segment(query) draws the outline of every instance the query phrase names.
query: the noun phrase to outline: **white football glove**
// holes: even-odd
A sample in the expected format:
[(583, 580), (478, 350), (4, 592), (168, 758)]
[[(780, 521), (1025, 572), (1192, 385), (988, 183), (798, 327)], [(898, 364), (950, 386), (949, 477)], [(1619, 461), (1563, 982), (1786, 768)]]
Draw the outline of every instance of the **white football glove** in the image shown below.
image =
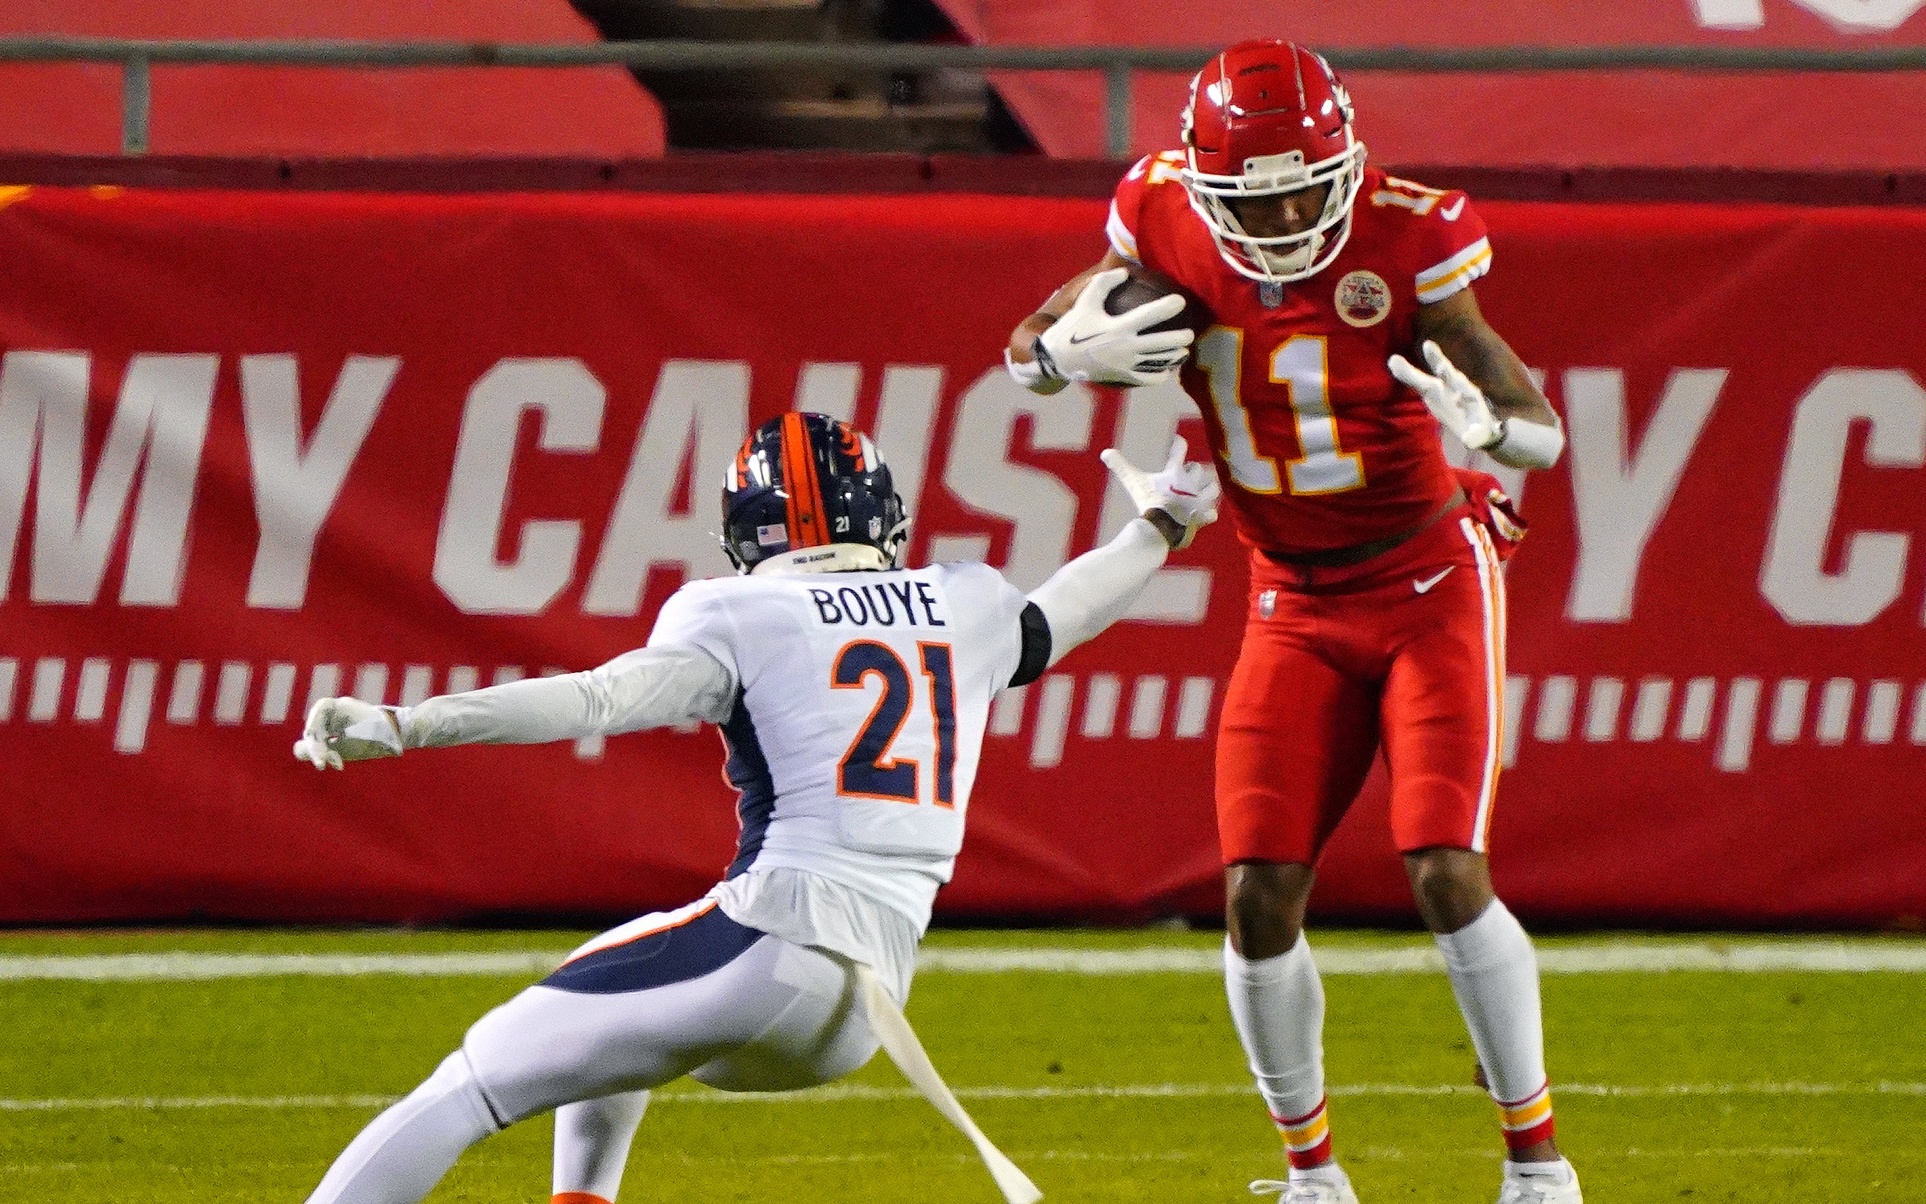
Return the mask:
[(1421, 349), (1433, 372), (1425, 373), (1397, 354), (1390, 356), (1386, 364), (1395, 377), (1418, 393), (1438, 422), (1471, 450), (1485, 450), (1502, 441), (1507, 433), (1503, 420), (1495, 418), (1482, 391), (1453, 364), (1435, 342), (1426, 340)]
[(1159, 509), (1184, 528), (1184, 535), (1177, 548), (1188, 547), (1199, 530), (1217, 518), (1221, 489), (1214, 469), (1209, 465), (1185, 460), (1187, 445), (1180, 435), (1174, 438), (1166, 464), (1158, 473), (1150, 474), (1135, 466), (1116, 449), (1105, 449), (1099, 456), (1129, 495), (1141, 514)]
[(319, 699), (308, 712), (303, 738), (294, 744), (293, 753), (297, 758), (313, 763), (317, 769), (343, 768), (345, 762), (397, 756), (403, 753), (403, 744), (395, 709), (369, 704), (351, 697)]
[(1121, 267), (1099, 272), (1088, 281), (1071, 309), (1035, 340), (1035, 352), (1043, 375), (1059, 379), (1125, 386), (1143, 386), (1167, 379), (1186, 358), (1195, 333), (1187, 329), (1148, 333), (1144, 329), (1180, 314), (1186, 303), (1181, 295), (1164, 296), (1114, 316), (1105, 311), (1105, 299), (1130, 273)]

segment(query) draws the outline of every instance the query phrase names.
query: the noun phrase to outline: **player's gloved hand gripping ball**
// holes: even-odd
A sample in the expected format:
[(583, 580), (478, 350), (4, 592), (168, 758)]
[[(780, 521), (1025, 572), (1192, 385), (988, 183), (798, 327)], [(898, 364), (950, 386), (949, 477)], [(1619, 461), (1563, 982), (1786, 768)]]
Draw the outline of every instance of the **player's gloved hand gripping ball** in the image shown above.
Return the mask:
[(1188, 302), (1179, 294), (1163, 296), (1115, 315), (1107, 312), (1105, 300), (1131, 273), (1121, 267), (1099, 272), (1089, 280), (1070, 309), (1038, 337), (1033, 348), (1045, 377), (1124, 386), (1142, 386), (1164, 380), (1182, 363), (1195, 336), (1190, 329), (1154, 331), (1147, 329), (1180, 315)]
[(1182, 528), (1181, 538), (1172, 544), (1173, 548), (1188, 547), (1199, 530), (1217, 518), (1222, 489), (1214, 471), (1208, 464), (1185, 461), (1187, 445), (1183, 437), (1174, 437), (1165, 466), (1155, 474), (1147, 473), (1133, 464), (1115, 449), (1105, 449), (1099, 456), (1126, 491), (1140, 512), (1161, 511)]
[(401, 733), (393, 708), (372, 705), (350, 697), (319, 699), (308, 712), (303, 738), (295, 743), (293, 751), (297, 758), (311, 762), (318, 769), (343, 768), (344, 762), (398, 756), (404, 751)]
[(1396, 353), (1388, 358), (1387, 366), (1395, 377), (1418, 393), (1438, 422), (1471, 450), (1485, 450), (1504, 440), (1506, 432), (1503, 420), (1496, 419), (1482, 391), (1454, 365), (1434, 341), (1426, 340), (1421, 349), (1433, 372), (1427, 374)]

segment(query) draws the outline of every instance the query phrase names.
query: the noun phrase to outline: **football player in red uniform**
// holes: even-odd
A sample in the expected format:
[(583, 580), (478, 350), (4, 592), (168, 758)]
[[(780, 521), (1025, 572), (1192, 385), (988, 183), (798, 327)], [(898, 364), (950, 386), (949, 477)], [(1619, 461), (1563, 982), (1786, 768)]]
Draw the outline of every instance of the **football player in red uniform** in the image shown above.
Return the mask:
[[(1322, 1070), (1323, 991), (1301, 928), (1319, 852), (1382, 750), (1389, 770), (1392, 826), (1422, 919), (1435, 935), (1508, 1143), (1500, 1204), (1579, 1204), (1577, 1176), (1554, 1144), (1534, 950), (1523, 928), (1493, 893), (1485, 850), (1499, 763), (1505, 600), (1500, 564), (1518, 530), (1493, 512), (1488, 490), (1449, 466), (1436, 428), (1512, 467), (1548, 468), (1564, 448), (1561, 423), (1517, 356), (1482, 317), (1470, 286), (1491, 263), (1485, 225), (1462, 192), (1431, 189), (1368, 166), (1347, 93), (1322, 57), (1288, 42), (1255, 41), (1224, 50), (1195, 78), (1178, 149), (1145, 157), (1119, 183), (1106, 226), (1110, 250), (1014, 330), (1006, 358), (1016, 379), (1045, 394), (1072, 380), (1136, 386), (1176, 373), (1203, 413), (1239, 536), (1251, 548), (1250, 602), (1243, 645), (1223, 706), (1216, 758), (1216, 798), (1228, 893), (1226, 980), (1231, 1012), (1258, 1086), (1288, 1148), (1290, 1179), (1252, 1184), (1288, 1204), (1355, 1204), (1356, 1195), (1332, 1155)], [(1181, 292), (1111, 316), (1104, 301), (1135, 265), (1174, 281)], [(1189, 305), (1188, 330), (1152, 331)]]

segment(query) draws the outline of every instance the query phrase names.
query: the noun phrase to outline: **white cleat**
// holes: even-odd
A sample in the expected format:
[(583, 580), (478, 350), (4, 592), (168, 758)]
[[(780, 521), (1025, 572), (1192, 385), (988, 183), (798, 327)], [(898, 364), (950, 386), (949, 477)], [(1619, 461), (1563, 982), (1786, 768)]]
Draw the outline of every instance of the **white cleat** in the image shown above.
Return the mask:
[(1248, 1188), (1253, 1195), (1268, 1195), (1278, 1192), (1278, 1204), (1358, 1204), (1358, 1198), (1343, 1170), (1330, 1166), (1331, 1175), (1293, 1180), (1259, 1180), (1251, 1182)]
[[(1521, 1164), (1507, 1160), (1504, 1165), (1504, 1176), (1497, 1204), (1582, 1204), (1582, 1196), (1577, 1175), (1568, 1160), (1560, 1158), (1556, 1163)], [(1526, 1165), (1536, 1168), (1545, 1168), (1545, 1173), (1526, 1173), (1519, 1168)]]

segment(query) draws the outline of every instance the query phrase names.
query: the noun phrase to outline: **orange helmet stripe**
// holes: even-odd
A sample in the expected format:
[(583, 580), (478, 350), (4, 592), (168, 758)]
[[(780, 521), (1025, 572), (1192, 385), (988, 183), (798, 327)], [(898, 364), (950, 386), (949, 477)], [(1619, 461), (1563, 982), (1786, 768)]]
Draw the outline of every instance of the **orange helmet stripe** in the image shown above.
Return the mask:
[(829, 542), (820, 481), (803, 415), (797, 411), (784, 415), (782, 433), (782, 453), (788, 535), (791, 548), (818, 546)]

